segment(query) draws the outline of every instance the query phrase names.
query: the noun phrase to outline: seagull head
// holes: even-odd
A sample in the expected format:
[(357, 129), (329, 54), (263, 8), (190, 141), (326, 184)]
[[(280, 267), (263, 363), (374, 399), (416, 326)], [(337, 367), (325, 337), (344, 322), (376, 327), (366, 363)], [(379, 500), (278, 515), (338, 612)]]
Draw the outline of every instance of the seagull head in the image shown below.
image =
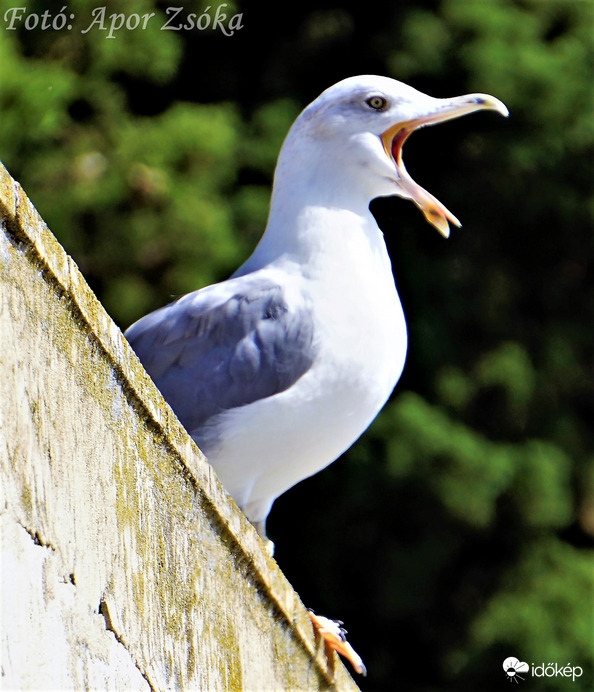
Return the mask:
[[(302, 112), (291, 129), (283, 148), (293, 161), (299, 160), (300, 169), (309, 171), (311, 185), (320, 184), (327, 179), (332, 179), (347, 188), (347, 195), (364, 195), (367, 204), (376, 197), (397, 195), (411, 200), (420, 208), (428, 222), (446, 238), (449, 234), (449, 221), (459, 227), (460, 222), (441, 202), (415, 182), (408, 173), (402, 159), (403, 145), (412, 132), (422, 127), (446, 121), (479, 110), (493, 110), (507, 117), (508, 111), (502, 102), (491, 95), (476, 93), (450, 98), (433, 98), (401, 82), (385, 77), (366, 75), (348, 78), (328, 88)], [(282, 153), (278, 165), (282, 172)]]

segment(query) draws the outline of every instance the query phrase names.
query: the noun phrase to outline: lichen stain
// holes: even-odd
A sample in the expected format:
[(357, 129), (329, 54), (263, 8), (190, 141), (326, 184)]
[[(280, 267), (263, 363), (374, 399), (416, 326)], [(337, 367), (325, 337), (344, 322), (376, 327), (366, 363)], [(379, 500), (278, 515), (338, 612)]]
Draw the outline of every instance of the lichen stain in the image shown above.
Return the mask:
[[(199, 586), (210, 580), (218, 582), (217, 591), (223, 595), (225, 588), (234, 589), (234, 574), (221, 574), (221, 562), (216, 574), (206, 575), (202, 567), (209, 558), (204, 549), (204, 542), (197, 531), (204, 513), (194, 488), (188, 484), (171, 454), (140, 426), (134, 439), (135, 452), (114, 465), (116, 488), (116, 512), (123, 541), (131, 540), (134, 544), (126, 547), (127, 553), (134, 552), (139, 558), (130, 577), (134, 606), (139, 618), (149, 626), (151, 618), (156, 618), (166, 633), (180, 645), (177, 651), (184, 651), (185, 663), (183, 670), (174, 668), (180, 686), (213, 674), (225, 683), (226, 689), (240, 689), (241, 667), (236, 636), (227, 613), (219, 607), (214, 609), (205, 599), (205, 590)], [(216, 657), (217, 673), (204, 667), (199, 642), (205, 637), (224, 647), (225, 655)], [(202, 626), (201, 638), (196, 636), (198, 621)], [(186, 570), (179, 574), (181, 565)]]

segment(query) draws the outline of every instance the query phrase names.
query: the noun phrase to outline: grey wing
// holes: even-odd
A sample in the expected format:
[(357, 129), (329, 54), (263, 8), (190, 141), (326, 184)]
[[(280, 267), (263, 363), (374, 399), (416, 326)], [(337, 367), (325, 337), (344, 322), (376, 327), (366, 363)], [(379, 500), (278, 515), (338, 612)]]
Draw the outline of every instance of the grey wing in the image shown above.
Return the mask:
[(202, 428), (217, 414), (284, 391), (297, 381), (310, 367), (315, 357), (312, 314), (305, 307), (290, 309), (281, 286), (269, 280), (250, 278), (246, 276), (190, 294), (138, 321), (125, 334), (147, 371), (186, 429), (198, 439)]

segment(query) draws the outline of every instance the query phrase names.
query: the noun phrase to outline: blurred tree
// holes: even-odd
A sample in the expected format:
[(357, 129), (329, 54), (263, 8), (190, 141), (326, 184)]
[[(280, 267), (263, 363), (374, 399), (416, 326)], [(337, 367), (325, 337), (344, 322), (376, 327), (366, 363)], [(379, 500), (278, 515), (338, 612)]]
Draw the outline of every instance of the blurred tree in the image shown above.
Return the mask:
[[(228, 16), (243, 10), (243, 28), (226, 37), (221, 31), (160, 31), (169, 3), (152, 0), (113, 1), (108, 13), (156, 13), (146, 30), (122, 30), (111, 40), (96, 25), (83, 35), (97, 6), (92, 0), (71, 0), (67, 11), (76, 15), (72, 30), (6, 29), (5, 12), (15, 4), (0, 0), (0, 157), (23, 186), (121, 327), (175, 295), (224, 278), (248, 255), (264, 228), (274, 162), (285, 133), (301, 107), (328, 85), (350, 74), (373, 72), (394, 76), (438, 97), (483, 90), (504, 99), (512, 113), (508, 123), (484, 115), (426, 130), (406, 144), (406, 159), (410, 172), (464, 219), (465, 227), (444, 244), (409, 202), (393, 198), (374, 201), (371, 208), (385, 232), (410, 330), (410, 352), (405, 374), (392, 400), (362, 440), (339, 462), (278, 500), (269, 521), (279, 563), (309, 606), (344, 619), (371, 672), (362, 689), (496, 690), (504, 683), (503, 660), (511, 654), (534, 665), (551, 662), (583, 666), (584, 675), (570, 684), (575, 691), (592, 689), (594, 625), (594, 449), (592, 443), (594, 352), (590, 332), (594, 314), (591, 163), (594, 134), (592, 74), (594, 5), (573, 0), (431, 0), (377, 4), (306, 2), (291, 7), (290, 22), (272, 3), (224, 8)], [(556, 678), (533, 678), (532, 690), (556, 690), (563, 686)], [(29, 2), (27, 12), (62, 11), (59, 3)], [(204, 12), (207, 3), (185, 1), (183, 14)]]
[[(96, 3), (78, 0), (67, 7), (77, 18), (72, 31), (26, 30), (21, 21), (15, 32), (3, 30), (0, 41), (4, 77), (0, 86), (0, 102), (3, 106), (2, 157), (15, 176), (30, 188), (34, 200), (116, 320), (123, 325), (175, 294), (187, 292), (202, 284), (222, 279), (239, 260), (243, 249), (234, 226), (233, 213), (228, 197), (238, 171), (237, 153), (240, 130), (236, 109), (231, 103), (202, 105), (170, 99), (152, 108), (151, 116), (130, 107), (131, 85), (137, 77), (147, 84), (147, 102), (175, 77), (183, 47), (179, 33), (159, 30), (167, 19), (162, 13), (144, 30), (120, 32), (110, 41), (97, 25), (83, 34), (92, 22)], [(110, 3), (110, 13), (145, 14), (155, 10), (153, 1)], [(40, 14), (47, 3), (30, 3), (30, 11)]]

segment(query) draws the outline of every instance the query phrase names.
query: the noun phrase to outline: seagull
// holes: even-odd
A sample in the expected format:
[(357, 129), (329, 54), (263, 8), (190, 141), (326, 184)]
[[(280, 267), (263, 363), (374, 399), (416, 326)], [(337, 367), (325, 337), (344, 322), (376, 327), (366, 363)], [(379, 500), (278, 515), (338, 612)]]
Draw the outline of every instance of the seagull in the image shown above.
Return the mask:
[(430, 224), (447, 238), (450, 224), (461, 225), (443, 204), (412, 180), (402, 161), (402, 146), (414, 130), (480, 110), (493, 110), (507, 117), (506, 105), (492, 96), (478, 93), (452, 98), (433, 98), (401, 82), (382, 76), (365, 75), (347, 78), (330, 87), (302, 111), (290, 129), (279, 154), (266, 229), (252, 255), (228, 280), (194, 291), (138, 320), (124, 334), (169, 405), (213, 466), (222, 483), (267, 544), (265, 522), (275, 499), (301, 480), (317, 473), (335, 460), (361, 436), (385, 404), (402, 373), (407, 349), (407, 329), (383, 235), (368, 207), (373, 198), (396, 195), (414, 201)]
[[(386, 403), (403, 370), (407, 349), (407, 329), (384, 238), (368, 206), (373, 198), (396, 195), (414, 201), (430, 224), (447, 238), (450, 224), (461, 225), (443, 204), (412, 180), (402, 161), (402, 146), (414, 130), (480, 110), (494, 110), (507, 117), (507, 107), (493, 96), (478, 93), (452, 98), (432, 98), (401, 82), (381, 76), (366, 75), (348, 78), (330, 87), (301, 112), (291, 128), (279, 153), (266, 229), (252, 255), (228, 280), (194, 291), (138, 320), (124, 334), (164, 397), (216, 471), (224, 486), (257, 530), (271, 555), (274, 545), (266, 537), (265, 522), (275, 499), (295, 484), (330, 465), (360, 437)], [(347, 642), (342, 623), (309, 613), (315, 631), (324, 639), (329, 669), (333, 670), (332, 650), (346, 657), (357, 673), (367, 674), (361, 658)]]

